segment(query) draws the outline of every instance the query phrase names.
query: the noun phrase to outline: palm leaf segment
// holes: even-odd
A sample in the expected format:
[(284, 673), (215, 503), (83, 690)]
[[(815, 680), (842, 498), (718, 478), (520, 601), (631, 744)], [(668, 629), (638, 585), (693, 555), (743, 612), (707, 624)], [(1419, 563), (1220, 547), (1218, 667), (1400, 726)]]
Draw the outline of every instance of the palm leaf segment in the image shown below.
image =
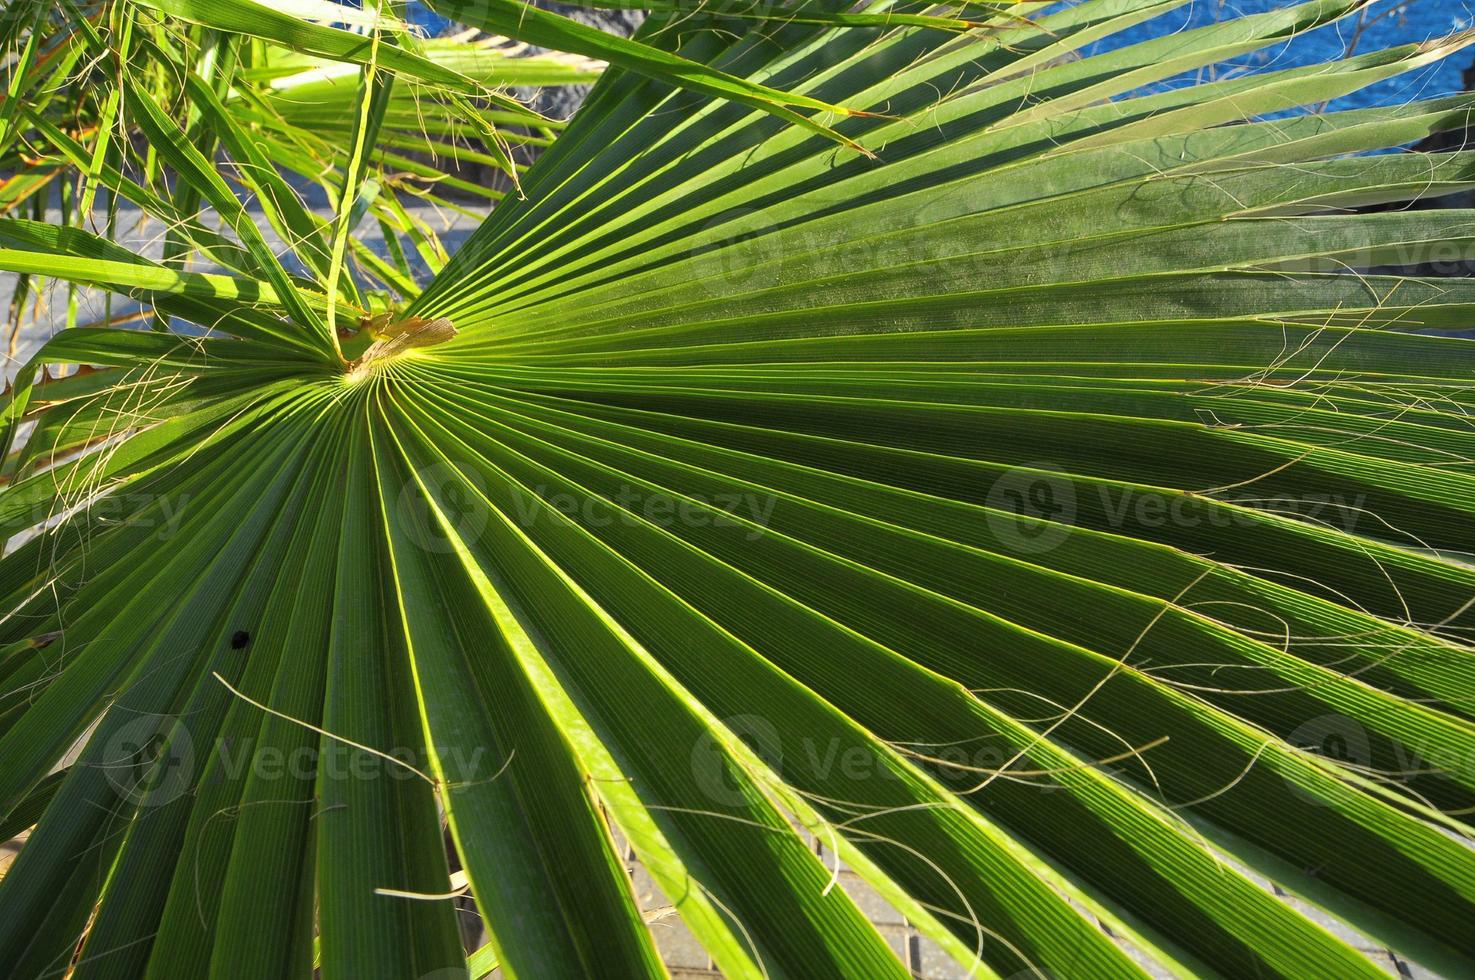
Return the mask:
[[(453, 976), (465, 969), (450, 902), (447, 870), (442, 814), (503, 968), (522, 976), (661, 974), (613, 835), (619, 834), (722, 969), (733, 976), (896, 976), (904, 968), (832, 877), (835, 854), (946, 954), (983, 975), (1141, 976), (1150, 967), (1231, 975), (1377, 975), (1328, 914), (1446, 973), (1471, 969), (1475, 855), (1461, 840), (1475, 793), (1472, 526), (1471, 343), (1437, 331), (1469, 324), (1475, 286), (1344, 271), (1427, 261), (1470, 237), (1468, 211), (1347, 213), (1469, 187), (1469, 153), (1356, 155), (1464, 125), (1470, 98), (1221, 126), (1334, 97), (1439, 57), (1464, 40), (1142, 94), (1143, 87), (1253, 50), (1355, 11), (1353, 2), (1314, 2), (1071, 61), (1061, 56), (1176, 5), (1158, 0), (1098, 0), (1055, 11), (1024, 2), (984, 33), (770, 24), (748, 36), (655, 18), (642, 40), (738, 77), (873, 113), (836, 124), (877, 160), (763, 112), (615, 70), (548, 154), (407, 312), (454, 322), (456, 338), (339, 371), (318, 336), (205, 280), (134, 285), (217, 327), (210, 338), (100, 330), (62, 334), (40, 360), (106, 366), (16, 392), (43, 410), (0, 503), (8, 533), (49, 522), (1, 563), (0, 809), (17, 829), (44, 812), (0, 891), (0, 960), (16, 975), (284, 975), (308, 971), (316, 936), (324, 976)], [(1272, 895), (1269, 876), (1306, 901)]]
[[(0, 110), (0, 214), (44, 218), (48, 207), (58, 208), (60, 225), (118, 234), (119, 203), (126, 200), (166, 224), (163, 261), (170, 266), (197, 252), (224, 270), (262, 273), (195, 219), (203, 182), (178, 155), (196, 153), (204, 163), (224, 145), (232, 162), (213, 183), (256, 203), (308, 273), (321, 281), (332, 266), (331, 228), (301, 205), (290, 187), (316, 186), (358, 224), (367, 216), (396, 247), (380, 255), (355, 236), (343, 248), (356, 268), (381, 285), (410, 296), (418, 289), (398, 236), (407, 238), (419, 263), (438, 270), (447, 254), (426, 211), (469, 213), (446, 193), (497, 201), (514, 185), (526, 164), (513, 160), (518, 147), (546, 145), (564, 123), (546, 118), (505, 95), (506, 86), (582, 84), (598, 78), (600, 63), (557, 53), (527, 56), (526, 46), (469, 32), (426, 40), (389, 14), (321, 0), (292, 0), (266, 10), (251, 0), (63, 3), (16, 2), (0, 14), (0, 60), (6, 75)], [(40, 291), (27, 277), (11, 302), (12, 328), (18, 330), (27, 296)], [(498, 187), (467, 180), (463, 168), (473, 164), (506, 174)], [(378, 298), (358, 295), (358, 278), (340, 276), (348, 302), (360, 306)], [(364, 76), (373, 78), (372, 112), (360, 116)], [(373, 151), (354, 160), (361, 131)], [(105, 217), (92, 215), (93, 202), (106, 202)], [(318, 23), (344, 19), (346, 28)]]

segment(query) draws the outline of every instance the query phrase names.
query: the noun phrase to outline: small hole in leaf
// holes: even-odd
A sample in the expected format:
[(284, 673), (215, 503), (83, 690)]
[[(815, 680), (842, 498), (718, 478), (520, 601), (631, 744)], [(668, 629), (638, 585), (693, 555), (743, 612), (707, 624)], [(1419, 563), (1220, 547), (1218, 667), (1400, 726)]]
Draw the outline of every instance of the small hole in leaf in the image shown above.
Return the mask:
[(231, 648), (235, 650), (240, 650), (245, 648), (250, 642), (250, 635), (247, 631), (241, 630), (237, 630), (233, 635), (231, 639)]

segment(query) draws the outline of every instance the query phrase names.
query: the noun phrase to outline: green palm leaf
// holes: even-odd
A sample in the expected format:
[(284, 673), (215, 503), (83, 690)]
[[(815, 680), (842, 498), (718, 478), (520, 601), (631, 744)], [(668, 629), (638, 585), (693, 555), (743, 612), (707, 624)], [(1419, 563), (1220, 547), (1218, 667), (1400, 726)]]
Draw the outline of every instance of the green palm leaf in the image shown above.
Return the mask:
[[(1355, 13), (1361, 3), (1320, 0), (1073, 60), (1069, 54), (1176, 5), (1162, 0), (1094, 0), (1062, 9), (1024, 2), (977, 31), (835, 26), (833, 4), (753, 31), (656, 13), (633, 43), (682, 57), (612, 69), (522, 183), (412, 302), (326, 353), (315, 317), (324, 300), (248, 245), (228, 274), (183, 274), (119, 254), (108, 242), (9, 224), (0, 268), (130, 290), (211, 331), (204, 337), (116, 330), (64, 332), (17, 383), (5, 422), (37, 421), (0, 492), (0, 524), (20, 537), (0, 564), (0, 827), (35, 826), (0, 888), (0, 963), (17, 976), (308, 975), (355, 977), (466, 975), (452, 896), (468, 888), (492, 935), (473, 960), (517, 976), (661, 975), (665, 970), (626, 862), (628, 854), (727, 975), (906, 976), (907, 968), (838, 880), (839, 861), (960, 969), (978, 974), (1380, 976), (1358, 944), (1378, 942), (1449, 976), (1475, 968), (1475, 861), (1467, 818), (1475, 799), (1473, 347), (1469, 282), (1376, 273), (1464, 255), (1475, 235), (1468, 210), (1352, 212), (1470, 189), (1468, 152), (1367, 154), (1464, 126), (1475, 99), (1265, 119), (1427, 64), (1470, 38), (1188, 86), (1147, 88)], [(863, 110), (833, 127), (854, 150), (737, 92)], [(725, 89), (670, 87), (654, 65), (703, 64)], [(40, 364), (106, 366), (54, 379)]]
[[(0, 108), (0, 171), (14, 175), (0, 184), (0, 213), (41, 218), (58, 188), (64, 225), (115, 236), (119, 201), (129, 201), (167, 224), (162, 264), (173, 266), (198, 256), (212, 264), (283, 283), (285, 274), (267, 242), (272, 232), (289, 245), (319, 289), (335, 280), (351, 308), (363, 312), (378, 299), (360, 287), (379, 285), (410, 298), (419, 288), (402, 255), (385, 258), (353, 232), (369, 213), (395, 249), (405, 235), (436, 257), (442, 248), (433, 227), (400, 199), (456, 210), (445, 189), (495, 202), (515, 184), (526, 163), (513, 157), (517, 147), (546, 145), (564, 123), (546, 118), (505, 94), (511, 84), (560, 85), (594, 81), (603, 65), (557, 53), (525, 57), (523, 47), (472, 32), (425, 41), (395, 17), (317, 0), (264, 8), (251, 3), (67, 3), (11, 5), (0, 25), (0, 50), (15, 52)], [(370, 109), (365, 132), (378, 136), (353, 166), (361, 101), (357, 81), (371, 65), (379, 80), (399, 78)], [(340, 208), (348, 230), (335, 257), (333, 223), (311, 213), (297, 193), (314, 183)], [(277, 296), (297, 320), (312, 322), (315, 313), (282, 288)], [(473, 180), (457, 170), (472, 163), (502, 171), (506, 180)], [(203, 201), (225, 222), (227, 236), (201, 225), (196, 213)], [(247, 215), (258, 205), (271, 228), (263, 237)], [(215, 155), (223, 147), (233, 165), (217, 173)], [(352, 31), (315, 22), (323, 19), (348, 21)], [(363, 270), (368, 278), (338, 273), (334, 269)], [(330, 337), (318, 342), (331, 355)]]

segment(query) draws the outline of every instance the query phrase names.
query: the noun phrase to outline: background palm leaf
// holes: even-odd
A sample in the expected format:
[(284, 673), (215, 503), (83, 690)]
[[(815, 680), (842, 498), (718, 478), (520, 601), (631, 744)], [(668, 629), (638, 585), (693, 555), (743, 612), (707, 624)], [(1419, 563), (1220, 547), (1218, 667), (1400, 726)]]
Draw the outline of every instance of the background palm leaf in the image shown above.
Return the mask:
[[(420, 39), (404, 21), (328, 2), (285, 5), (266, 13), (249, 4), (15, 4), (7, 9), (1, 44), (14, 54), (0, 125), (0, 212), (39, 220), (58, 206), (57, 224), (147, 241), (143, 228), (118, 228), (119, 206), (125, 202), (164, 222), (163, 264), (176, 265), (198, 258), (229, 270), (256, 272), (255, 263), (196, 220), (195, 212), (207, 198), (237, 235), (253, 239), (242, 205), (259, 205), (273, 233), (288, 243), (318, 287), (330, 277), (332, 227), (298, 199), (298, 193), (319, 194), (357, 231), (368, 216), (389, 247), (386, 256), (356, 235), (346, 240), (345, 258), (359, 274), (339, 277), (348, 302), (362, 309), (380, 299), (359, 294), (359, 283), (409, 297), (416, 292), (415, 266), (438, 268), (446, 252), (422, 206), (469, 214), (463, 199), (497, 200), (514, 187), (530, 148), (546, 145), (564, 122), (546, 118), (507, 95), (508, 86), (579, 84), (596, 79), (602, 64), (557, 53), (527, 56), (526, 46), (469, 32), (433, 40)], [(365, 62), (374, 32), (388, 36), (374, 62), (395, 74), (380, 74), (382, 96), (374, 105), (372, 151), (362, 155), (346, 199)], [(22, 328), (26, 299), (41, 292), (27, 280), (11, 306), (12, 334)], [(466, 179), (472, 166), (505, 173), (502, 182)], [(234, 167), (215, 176), (213, 155), (226, 147)]]
[[(0, 808), (11, 831), (41, 817), (0, 891), (0, 962), (18, 975), (299, 975), (369, 977), (463, 972), (442, 820), (501, 967), (515, 975), (657, 975), (664, 971), (624, 866), (625, 844), (724, 972), (736, 976), (892, 976), (906, 970), (834, 877), (837, 857), (962, 968), (983, 975), (1378, 975), (1335, 920), (1453, 976), (1472, 969), (1475, 861), (1466, 820), (1475, 796), (1470, 341), (1471, 284), (1382, 274), (1467, 247), (1469, 211), (1351, 213), (1470, 188), (1469, 152), (1364, 155), (1465, 125), (1472, 98), (1265, 120), (1292, 106), (1318, 104), (1461, 48), (1464, 36), (1323, 65), (1143, 91), (1356, 12), (1361, 3), (1319, 0), (1072, 60), (1088, 44), (1176, 5), (1162, 0), (1096, 0), (1063, 8), (1022, 2), (970, 32), (774, 19), (749, 32), (657, 11), (631, 42), (809, 104), (857, 109), (826, 133), (729, 94), (618, 68), (604, 74), (579, 116), (399, 318), (450, 319), (456, 336), (345, 370), (315, 320), (324, 294), (276, 272), (250, 239), (210, 247), (239, 264), (193, 277), (128, 258), (104, 240), (11, 222), (0, 266), (130, 289), (210, 332), (63, 332), (36, 361), (99, 369), (19, 379), (6, 420), (35, 419), (0, 498), (7, 533), (33, 532), (0, 563)], [(225, 212), (198, 157), (179, 151), (178, 174)]]

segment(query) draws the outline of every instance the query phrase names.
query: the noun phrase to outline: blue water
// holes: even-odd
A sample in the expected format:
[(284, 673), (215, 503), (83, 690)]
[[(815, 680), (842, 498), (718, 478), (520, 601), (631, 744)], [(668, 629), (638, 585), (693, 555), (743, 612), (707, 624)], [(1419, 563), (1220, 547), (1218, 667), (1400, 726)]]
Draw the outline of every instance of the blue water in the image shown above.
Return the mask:
[[(1445, 37), (1455, 32), (1475, 28), (1475, 0), (1383, 0), (1369, 8), (1363, 16), (1370, 23), (1356, 47), (1359, 54), (1393, 46)], [(1331, 108), (1355, 108), (1378, 104), (1392, 104), (1462, 92), (1462, 72), (1475, 61), (1475, 45), (1440, 62), (1369, 87), (1334, 103)], [(1202, 26), (1228, 16), (1252, 14), (1290, 5), (1290, 0), (1193, 0), (1183, 7), (1097, 44), (1085, 53), (1093, 53), (1176, 31)], [(1312, 64), (1343, 57), (1358, 23), (1357, 14), (1287, 42), (1273, 45), (1231, 64), (1230, 69), (1252, 70)], [(410, 4), (410, 18), (435, 34), (445, 29), (447, 22), (417, 3)]]
[[(1358, 42), (1355, 53), (1368, 53), (1390, 47), (1446, 37), (1455, 32), (1475, 28), (1475, 0), (1415, 0), (1402, 4), (1394, 0), (1384, 0), (1367, 9), (1362, 16), (1369, 23)], [(1333, 103), (1332, 108), (1351, 108), (1398, 103), (1458, 93), (1464, 89), (1461, 73), (1475, 61), (1475, 44), (1434, 64), (1369, 87)], [(1232, 68), (1254, 70), (1278, 69), (1323, 62), (1345, 56), (1361, 15), (1352, 15), (1338, 22), (1266, 48), (1233, 62)], [(1226, 17), (1259, 13), (1291, 5), (1285, 0), (1194, 0), (1181, 8), (1099, 44), (1093, 51), (1103, 50), (1181, 30), (1200, 27)]]

